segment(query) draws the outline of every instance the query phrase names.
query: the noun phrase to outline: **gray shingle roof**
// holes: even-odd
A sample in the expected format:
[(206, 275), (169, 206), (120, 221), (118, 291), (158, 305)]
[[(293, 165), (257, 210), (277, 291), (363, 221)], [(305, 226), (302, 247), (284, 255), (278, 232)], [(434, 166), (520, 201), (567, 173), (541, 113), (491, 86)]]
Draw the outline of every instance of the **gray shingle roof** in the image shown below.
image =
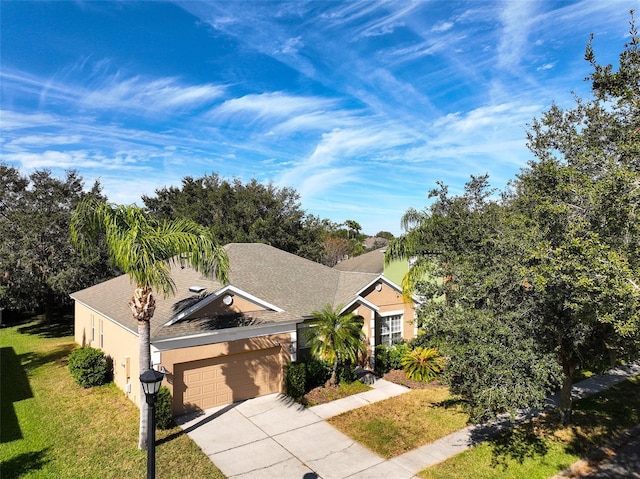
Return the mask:
[(387, 248), (381, 248), (344, 260), (337, 264), (334, 268), (343, 271), (360, 272), (367, 273), (382, 274), (384, 270), (384, 252)]
[[(151, 338), (178, 337), (217, 328), (222, 325), (270, 323), (308, 317), (312, 311), (320, 310), (327, 304), (338, 305), (350, 302), (359, 290), (374, 279), (377, 275), (357, 272), (345, 272), (319, 264), (264, 244), (252, 243), (233, 243), (225, 246), (230, 262), (229, 284), (251, 295), (280, 308), (285, 312), (268, 311), (254, 312), (237, 319), (241, 323), (235, 323), (229, 318), (198, 318), (179, 321), (169, 327), (164, 325), (187, 305), (196, 303), (203, 298), (219, 290), (224, 286), (215, 280), (205, 278), (190, 267), (173, 266), (172, 277), (176, 286), (176, 295), (166, 299), (160, 295), (156, 295), (156, 308), (151, 324)], [(73, 298), (133, 331), (137, 331), (137, 322), (132, 317), (128, 306), (134, 287), (126, 274), (72, 294)], [(206, 288), (200, 295), (189, 291), (190, 286), (200, 286)]]

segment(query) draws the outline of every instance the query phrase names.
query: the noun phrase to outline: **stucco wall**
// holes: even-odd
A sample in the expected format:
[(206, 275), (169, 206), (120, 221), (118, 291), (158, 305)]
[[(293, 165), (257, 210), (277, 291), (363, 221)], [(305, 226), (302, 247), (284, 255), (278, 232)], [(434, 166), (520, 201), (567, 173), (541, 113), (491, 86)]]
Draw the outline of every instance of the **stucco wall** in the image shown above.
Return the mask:
[[(140, 396), (138, 353), (138, 335), (126, 329), (80, 303), (76, 302), (75, 306), (74, 333), (76, 342), (82, 346), (89, 346), (102, 349), (113, 361), (114, 382), (124, 393), (128, 398), (138, 405)], [(102, 326), (103, 345), (100, 344), (100, 325)], [(94, 334), (92, 339), (92, 320), (94, 327)], [(128, 383), (130, 387), (126, 388)]]

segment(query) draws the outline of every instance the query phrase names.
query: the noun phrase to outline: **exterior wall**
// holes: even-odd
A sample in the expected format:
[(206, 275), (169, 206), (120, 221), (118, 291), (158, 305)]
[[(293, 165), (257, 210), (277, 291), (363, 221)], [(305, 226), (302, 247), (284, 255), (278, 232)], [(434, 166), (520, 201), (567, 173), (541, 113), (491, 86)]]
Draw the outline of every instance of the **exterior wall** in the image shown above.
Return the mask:
[(161, 351), (161, 365), (166, 369), (165, 384), (171, 391), (174, 402), (171, 409), (175, 415), (183, 411), (179, 399), (182, 395), (183, 389), (182, 378), (173, 376), (177, 365), (189, 362), (220, 357), (273, 348), (280, 346), (280, 361), (278, 374), (280, 378), (280, 385), (282, 385), (284, 377), (283, 366), (290, 361), (290, 352), (292, 341), (292, 333), (284, 333), (228, 342)]
[[(101, 349), (113, 360), (114, 381), (129, 399), (138, 405), (142, 394), (140, 389), (139, 374), (138, 348), (139, 344), (137, 335), (87, 307), (76, 301), (75, 306), (74, 331), (76, 343), (82, 346), (89, 346)], [(103, 341), (101, 346), (100, 339), (101, 324)], [(92, 335), (92, 320), (94, 326)]]

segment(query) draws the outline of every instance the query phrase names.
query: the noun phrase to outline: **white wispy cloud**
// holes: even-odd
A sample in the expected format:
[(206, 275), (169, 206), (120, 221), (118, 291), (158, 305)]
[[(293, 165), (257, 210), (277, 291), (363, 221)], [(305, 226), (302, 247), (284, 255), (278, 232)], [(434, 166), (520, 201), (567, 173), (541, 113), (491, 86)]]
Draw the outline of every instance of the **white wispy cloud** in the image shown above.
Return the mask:
[(82, 137), (79, 135), (28, 135), (26, 136), (22, 136), (8, 142), (4, 146), (5, 149), (14, 149), (17, 147), (23, 147), (27, 146), (40, 147), (44, 145), (64, 145), (77, 144), (82, 141)]
[(81, 100), (84, 105), (93, 108), (132, 108), (139, 111), (161, 111), (165, 109), (171, 109), (194, 108), (210, 104), (222, 96), (226, 89), (222, 86), (210, 84), (198, 85), (181, 85), (176, 78), (163, 78), (151, 80), (147, 80), (140, 77), (121, 79), (116, 75), (106, 80), (91, 91), (82, 96)]
[(0, 119), (2, 130), (5, 132), (12, 130), (34, 128), (55, 125), (61, 119), (56, 115), (44, 112), (25, 112), (9, 110), (5, 109), (6, 110), (0, 110)]
[(529, 40), (529, 30), (536, 15), (536, 7), (539, 3), (528, 0), (523, 0), (516, 2), (506, 0), (499, 7), (500, 12), (499, 17), (502, 24), (502, 32), (497, 50), (498, 56), (498, 65), (504, 69), (518, 69)]
[(253, 121), (265, 118), (276, 118), (280, 119), (300, 115), (310, 114), (333, 108), (337, 101), (326, 98), (292, 95), (281, 92), (254, 94), (227, 100), (211, 112), (212, 117), (223, 116), (227, 117), (236, 115), (249, 118)]

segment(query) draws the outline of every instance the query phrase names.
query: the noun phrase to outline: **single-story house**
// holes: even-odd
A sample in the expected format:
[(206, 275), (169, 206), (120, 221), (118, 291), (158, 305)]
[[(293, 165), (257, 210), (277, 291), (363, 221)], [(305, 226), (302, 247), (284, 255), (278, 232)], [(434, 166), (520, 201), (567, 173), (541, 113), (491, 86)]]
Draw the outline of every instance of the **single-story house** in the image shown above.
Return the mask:
[[(177, 290), (175, 296), (166, 299), (158, 294), (150, 332), (153, 366), (166, 369), (165, 383), (173, 394), (172, 410), (175, 415), (225, 404), (282, 390), (284, 366), (304, 353), (306, 347), (303, 332), (312, 313), (331, 303), (365, 318), (363, 330), (370, 353), (377, 344), (389, 344), (395, 340), (413, 338), (417, 333), (414, 321), (414, 304), (404, 302), (400, 286), (379, 273), (342, 270), (325, 266), (263, 244), (246, 244), (234, 243), (224, 246), (230, 261), (229, 284), (225, 285), (203, 276), (188, 266), (173, 266), (172, 275)], [(114, 381), (136, 405), (140, 402), (137, 322), (133, 319), (128, 304), (134, 288), (126, 274), (72, 294), (75, 304), (75, 339), (79, 344), (100, 348), (113, 359)]]

